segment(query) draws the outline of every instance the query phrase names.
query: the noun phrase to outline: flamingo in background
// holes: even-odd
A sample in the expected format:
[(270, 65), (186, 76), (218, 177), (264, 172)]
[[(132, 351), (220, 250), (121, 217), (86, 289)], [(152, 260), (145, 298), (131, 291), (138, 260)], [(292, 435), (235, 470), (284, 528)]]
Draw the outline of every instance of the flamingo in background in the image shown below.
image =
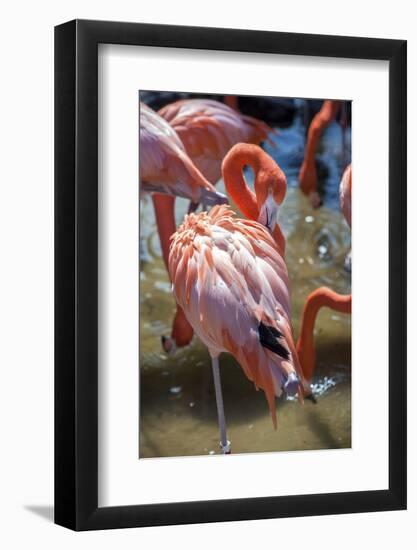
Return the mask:
[(239, 111), (239, 101), (237, 96), (235, 95), (225, 95), (223, 99), (224, 103), (225, 104), (236, 111)]
[[(226, 154), (236, 143), (245, 142), (258, 144), (262, 141), (267, 139), (268, 134), (273, 131), (268, 125), (261, 121), (252, 117), (240, 114), (228, 106), (215, 100), (201, 99), (178, 100), (158, 110), (158, 114), (166, 120), (179, 136), (190, 158), (206, 179), (215, 185), (221, 177), (221, 165)], [(169, 247), (169, 237), (176, 231), (175, 220), (174, 201), (165, 196), (154, 196), (154, 204), (159, 235), (165, 263), (167, 266)], [(193, 335), (193, 331), (182, 314), (178, 310), (173, 322), (171, 336), (162, 338), (162, 344), (165, 351), (172, 353), (177, 348), (189, 344)], [(200, 201), (193, 200), (190, 206), (190, 211), (194, 211)]]
[(348, 165), (343, 174), (339, 189), (340, 206), (346, 221), (351, 229), (351, 204), (352, 182), (352, 170), (351, 165)]
[[(246, 144), (238, 144), (232, 148), (223, 161), (223, 176), (227, 192), (248, 219), (238, 218), (227, 205), (213, 207), (210, 212), (189, 213), (173, 237), (169, 259), (169, 270), (175, 296), (196, 333), (207, 347), (211, 356), (221, 440), (220, 444), (223, 454), (231, 451), (227, 437), (218, 359), (220, 352), (229, 352), (236, 358), (249, 380), (265, 392), (273, 423), (276, 428), (275, 397), (284, 392), (293, 395), (297, 393), (301, 400), (304, 381), (292, 334), (289, 285), (287, 269), (283, 256), (285, 241), (276, 219), (276, 213), (286, 194), (286, 177), (276, 163), (258, 146)], [(246, 185), (242, 171), (245, 165), (251, 166), (255, 175), (255, 194)]]
[[(314, 341), (314, 329), (316, 318), (321, 308), (326, 307), (341, 313), (347, 314), (351, 314), (352, 296), (339, 294), (326, 287), (320, 287), (309, 294), (303, 309), (300, 334), (297, 344), (298, 357), (302, 367), (305, 379), (310, 382), (314, 372), (316, 363), (316, 357)], [(351, 165), (349, 165), (344, 172), (339, 189), (341, 208), (349, 227), (351, 227), (351, 202), (352, 174)]]
[(320, 110), (313, 118), (308, 130), (305, 155), (299, 174), (300, 187), (302, 191), (309, 199), (310, 203), (313, 208), (318, 208), (321, 204), (321, 200), (317, 190), (317, 184), (318, 180), (315, 160), (315, 156), (319, 140), (323, 132), (335, 118), (343, 102), (334, 100), (325, 100)]
[[(140, 107), (140, 173), (141, 191), (152, 193), (156, 219), (164, 261), (168, 269), (169, 239), (176, 229), (174, 214), (174, 206), (175, 196), (180, 196), (195, 201), (201, 201), (206, 204), (221, 204), (227, 202), (227, 198), (216, 190), (212, 184), (204, 177), (187, 154), (183, 144), (174, 129), (161, 116), (141, 102)], [(174, 328), (172, 336), (177, 345), (185, 345), (191, 341), (193, 332), (181, 309), (177, 307), (174, 322)]]
[(188, 154), (198, 168), (212, 184), (216, 184), (221, 177), (222, 173), (221, 168), (223, 159), (232, 146), (238, 143), (249, 143), (258, 144), (267, 139), (269, 133), (273, 131), (267, 124), (255, 118), (241, 114), (227, 105), (214, 100), (204, 99), (190, 99), (177, 101), (166, 106), (159, 110), (158, 114), (170, 123), (177, 133), (183, 143)]
[(214, 187), (201, 173), (187, 153), (181, 140), (171, 125), (151, 109), (142, 103), (140, 107), (140, 171), (141, 191), (188, 198), (193, 201), (200, 201), (207, 205), (220, 204), (228, 201), (225, 196), (216, 191)]

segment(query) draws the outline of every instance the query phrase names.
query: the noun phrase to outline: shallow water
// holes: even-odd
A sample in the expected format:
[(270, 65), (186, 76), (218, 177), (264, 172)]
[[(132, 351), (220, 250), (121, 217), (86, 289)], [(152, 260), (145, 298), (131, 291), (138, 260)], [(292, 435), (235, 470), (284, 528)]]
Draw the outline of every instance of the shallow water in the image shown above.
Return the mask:
[[(169, 357), (162, 352), (160, 336), (170, 334), (175, 305), (168, 277), (162, 260), (151, 200), (146, 196), (141, 205), (140, 363), (140, 457), (186, 456), (219, 453), (219, 439), (216, 406), (210, 359), (207, 350), (196, 337), (190, 345)], [(220, 368), (228, 431), (233, 453), (246, 452), (289, 451), (306, 449), (345, 448), (351, 446), (351, 317), (324, 309), (319, 314), (316, 327), (317, 368), (313, 381), (317, 404), (308, 401), (303, 405), (284, 397), (277, 400), (278, 430), (274, 430), (265, 397), (262, 391), (257, 392), (236, 361), (228, 354), (220, 355)], [(301, 311), (307, 294), (319, 286), (325, 285), (343, 294), (350, 293), (350, 276), (344, 269), (344, 259), (350, 248), (350, 232), (339, 209), (338, 188), (343, 169), (350, 159), (350, 131), (343, 132), (338, 124), (332, 124), (324, 134), (318, 157), (320, 184), (325, 205), (313, 212), (297, 186), (298, 171), (303, 158), (305, 133), (301, 100), (299, 113), (292, 126), (273, 136), (274, 146), (269, 144), (264, 147), (277, 161), (288, 177), (288, 193), (279, 214), (279, 221), (287, 238), (286, 260), (291, 282), (293, 326), (297, 337)], [(177, 200), (176, 209), (177, 222), (181, 221), (188, 206), (187, 201)], [(249, 170), (246, 176), (250, 183), (253, 176)], [(217, 187), (223, 191), (223, 181)]]

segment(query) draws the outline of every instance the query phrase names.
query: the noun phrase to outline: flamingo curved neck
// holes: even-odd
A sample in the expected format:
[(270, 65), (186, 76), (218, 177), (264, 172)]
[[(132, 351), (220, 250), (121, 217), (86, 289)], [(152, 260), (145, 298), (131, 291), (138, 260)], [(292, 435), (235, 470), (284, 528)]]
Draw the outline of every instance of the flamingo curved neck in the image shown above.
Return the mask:
[[(272, 191), (274, 194), (274, 198), (279, 204), (283, 201), (286, 191), (286, 179), (284, 174), (273, 159), (263, 151), (260, 147), (250, 144), (245, 144), (241, 143), (233, 147), (226, 156), (222, 165), (222, 171), (227, 193), (233, 200), (243, 214), (249, 219), (258, 221), (261, 207), (267, 200)], [(243, 168), (247, 165), (251, 167), (255, 175), (255, 193), (250, 189), (245, 180), (243, 173)]]
[(259, 165), (257, 156), (252, 154), (245, 148), (236, 146), (227, 154), (222, 164), (223, 178), (228, 196), (234, 201), (236, 205), (245, 217), (252, 220), (257, 220), (259, 215), (259, 210), (256, 196), (247, 184), (243, 174), (243, 168), (247, 165), (251, 166), (255, 174), (255, 179), (259, 169)]
[(315, 364), (314, 329), (316, 318), (321, 308), (326, 307), (341, 313), (350, 314), (352, 300), (351, 295), (341, 295), (325, 287), (321, 287), (312, 292), (308, 297), (303, 311), (301, 325), (300, 336), (297, 345), (297, 349), (305, 378), (310, 381), (314, 371)]
[(312, 121), (308, 131), (307, 148), (307, 155), (310, 160), (313, 161), (317, 146), (317, 144), (323, 132), (335, 118), (341, 106), (341, 102), (334, 100), (325, 100), (319, 112), (315, 116)]

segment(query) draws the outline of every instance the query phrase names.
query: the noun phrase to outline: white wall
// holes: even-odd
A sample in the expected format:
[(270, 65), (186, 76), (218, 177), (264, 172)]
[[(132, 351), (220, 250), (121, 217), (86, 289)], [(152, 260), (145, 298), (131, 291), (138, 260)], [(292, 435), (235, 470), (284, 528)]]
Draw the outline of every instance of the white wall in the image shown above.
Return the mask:
[[(193, 2), (189, 0), (134, 2), (123, 0), (66, 0), (61, 2), (43, 1), (17, 1), (3, 5), (0, 30), (1, 50), (0, 120), (1, 142), (0, 180), (2, 188), (0, 203), (1, 244), (0, 299), (1, 322), (0, 435), (0, 540), (3, 548), (41, 547), (45, 549), (88, 548), (91, 544), (100, 548), (156, 548), (163, 545), (173, 548), (216, 548), (231, 544), (243, 548), (267, 544), (276, 547), (344, 548), (361, 547), (370, 540), (380, 548), (396, 546), (402, 539), (414, 540), (417, 515), (416, 482), (416, 351), (414, 346), (416, 329), (416, 240), (417, 218), (413, 212), (416, 201), (416, 152), (417, 40), (413, 3), (405, 0), (338, 4), (335, 0), (314, 2), (294, 0), (286, 3), (261, 0), (235, 3), (216, 0)], [(261, 521), (229, 524), (186, 526), (76, 534), (54, 525), (43, 516), (51, 516), (53, 457), (53, 255), (53, 26), (75, 17), (83, 18), (261, 29), (270, 30), (372, 36), (408, 39), (409, 93), (409, 281), (409, 364), (409, 512)]]

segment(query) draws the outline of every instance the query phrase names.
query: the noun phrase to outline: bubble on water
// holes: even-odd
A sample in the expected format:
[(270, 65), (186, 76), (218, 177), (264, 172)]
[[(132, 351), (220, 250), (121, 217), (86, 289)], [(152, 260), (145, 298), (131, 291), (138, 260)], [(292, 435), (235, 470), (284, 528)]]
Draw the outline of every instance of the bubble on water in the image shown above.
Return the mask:
[(170, 393), (174, 395), (178, 395), (182, 390), (182, 387), (180, 386), (172, 386), (169, 391), (170, 391)]
[[(311, 383), (310, 387), (314, 396), (319, 396), (325, 394), (329, 390), (334, 387), (339, 383), (345, 380), (345, 376), (340, 373), (331, 376), (326, 376), (321, 379), (318, 379)], [(298, 395), (292, 396), (286, 394), (286, 401), (298, 401)]]
[(305, 221), (306, 223), (310, 223), (314, 222), (314, 217), (310, 215), (309, 215), (305, 217)]
[(326, 256), (328, 252), (328, 248), (324, 245), (323, 244), (319, 246), (318, 249), (319, 256), (322, 258)]
[(189, 401), (189, 407), (193, 408), (195, 406), (195, 402), (191, 401), (190, 403)]

